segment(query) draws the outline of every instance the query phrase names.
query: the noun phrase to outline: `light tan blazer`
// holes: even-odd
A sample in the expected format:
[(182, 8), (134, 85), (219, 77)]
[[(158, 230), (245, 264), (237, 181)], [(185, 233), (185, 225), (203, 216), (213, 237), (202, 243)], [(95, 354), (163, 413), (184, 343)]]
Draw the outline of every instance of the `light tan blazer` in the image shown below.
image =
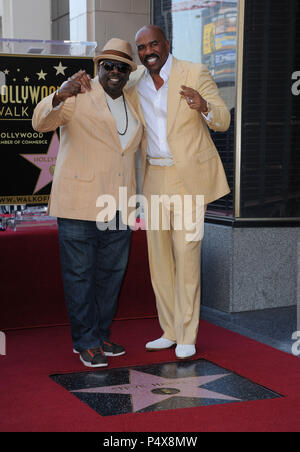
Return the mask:
[[(36, 106), (33, 117), (33, 128), (40, 132), (46, 132), (53, 131), (60, 127), (60, 146), (54, 175), (49, 212), (51, 216), (66, 218), (95, 221), (102, 208), (96, 207), (96, 200), (101, 195), (111, 195), (115, 197), (117, 208), (119, 199), (119, 186), (125, 186), (128, 190), (128, 198), (136, 194), (135, 153), (141, 147), (146, 149), (146, 139), (145, 130), (137, 96), (136, 88), (132, 88), (124, 92), (127, 103), (138, 123), (136, 131), (124, 151), (121, 146), (115, 121), (108, 108), (104, 91), (96, 76), (92, 81), (92, 87), (91, 91), (66, 100), (61, 108), (54, 110), (52, 106), (53, 94), (45, 98)], [(145, 171), (145, 154), (142, 158), (141, 171)]]
[[(215, 131), (225, 132), (230, 126), (230, 112), (219, 94), (218, 89), (206, 65), (184, 62), (173, 57), (172, 69), (169, 80), (168, 93), (167, 139), (175, 164), (183, 183), (190, 194), (204, 195), (206, 205), (224, 196), (230, 192), (223, 166), (217, 150), (211, 138), (208, 127)], [(179, 94), (182, 85), (193, 88), (199, 92), (204, 99), (210, 103), (212, 111), (212, 123), (207, 122), (201, 114), (189, 108), (185, 99)], [(144, 66), (139, 66), (137, 71), (131, 74), (130, 86), (135, 86), (141, 78), (145, 70)]]

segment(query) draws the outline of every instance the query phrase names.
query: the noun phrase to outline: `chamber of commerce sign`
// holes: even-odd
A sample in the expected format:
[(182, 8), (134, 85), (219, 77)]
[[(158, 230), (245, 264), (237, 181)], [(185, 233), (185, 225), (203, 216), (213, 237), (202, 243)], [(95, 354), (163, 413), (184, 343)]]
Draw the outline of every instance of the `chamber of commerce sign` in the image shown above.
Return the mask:
[(0, 154), (2, 173), (0, 180), (0, 204), (43, 204), (48, 202), (59, 146), (59, 131), (44, 133), (39, 133), (33, 130), (31, 121), (34, 109), (41, 100), (58, 89), (63, 82), (80, 69), (84, 69), (92, 76), (94, 72), (94, 64), (92, 58), (26, 56), (22, 55), (2, 55), (0, 57)]

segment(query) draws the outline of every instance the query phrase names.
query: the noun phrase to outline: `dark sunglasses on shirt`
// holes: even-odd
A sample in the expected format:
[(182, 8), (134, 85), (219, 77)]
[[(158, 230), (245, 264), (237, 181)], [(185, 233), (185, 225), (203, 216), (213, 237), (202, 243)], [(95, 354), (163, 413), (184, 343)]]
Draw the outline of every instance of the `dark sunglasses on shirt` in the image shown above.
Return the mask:
[(107, 61), (100, 63), (107, 72), (111, 72), (115, 68), (121, 73), (127, 73), (131, 69), (130, 66), (125, 63), (120, 62)]

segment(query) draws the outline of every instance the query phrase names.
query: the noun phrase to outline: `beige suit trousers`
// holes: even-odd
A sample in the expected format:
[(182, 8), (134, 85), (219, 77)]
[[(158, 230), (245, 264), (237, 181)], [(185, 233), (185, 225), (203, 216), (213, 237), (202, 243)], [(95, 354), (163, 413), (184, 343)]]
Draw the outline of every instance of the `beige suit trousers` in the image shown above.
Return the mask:
[[(191, 203), (186, 203), (186, 197), (188, 193), (180, 179), (175, 166), (167, 167), (155, 166), (148, 163), (146, 173), (144, 187), (144, 193), (149, 205), (145, 210), (150, 270), (152, 283), (155, 295), (160, 325), (164, 333), (163, 337), (174, 341), (178, 344), (196, 344), (200, 315), (200, 288), (201, 247), (203, 234), (205, 207), (203, 203), (200, 215), (196, 222), (196, 202), (195, 197), (189, 197)], [(159, 205), (160, 220), (157, 228), (157, 219), (153, 220), (156, 210), (151, 209), (151, 199), (156, 196), (167, 195)]]

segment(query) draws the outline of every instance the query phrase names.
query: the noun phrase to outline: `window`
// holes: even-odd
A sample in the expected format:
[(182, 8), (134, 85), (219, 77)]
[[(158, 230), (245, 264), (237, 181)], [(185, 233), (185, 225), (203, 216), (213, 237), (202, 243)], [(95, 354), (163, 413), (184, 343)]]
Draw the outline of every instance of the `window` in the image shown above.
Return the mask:
[(232, 121), (229, 131), (225, 133), (211, 133), (213, 139), (221, 156), (231, 189), (231, 194), (209, 205), (207, 213), (219, 216), (232, 216), (234, 208), (233, 201), (234, 179), (234, 127), (236, 66), (237, 40), (237, 22), (238, 10), (237, 0), (229, 1), (185, 0), (153, 0), (153, 23), (162, 27), (171, 43), (171, 51), (176, 58), (193, 62), (205, 64), (209, 67), (213, 77), (219, 88), (222, 97), (231, 111)]
[(300, 4), (295, 0), (284, 1), (278, 0), (252, 0), (246, 1), (245, 20), (243, 94), (241, 176), (241, 216), (245, 218), (291, 218), (300, 217), (300, 95), (293, 91), (293, 74), (300, 70)]

